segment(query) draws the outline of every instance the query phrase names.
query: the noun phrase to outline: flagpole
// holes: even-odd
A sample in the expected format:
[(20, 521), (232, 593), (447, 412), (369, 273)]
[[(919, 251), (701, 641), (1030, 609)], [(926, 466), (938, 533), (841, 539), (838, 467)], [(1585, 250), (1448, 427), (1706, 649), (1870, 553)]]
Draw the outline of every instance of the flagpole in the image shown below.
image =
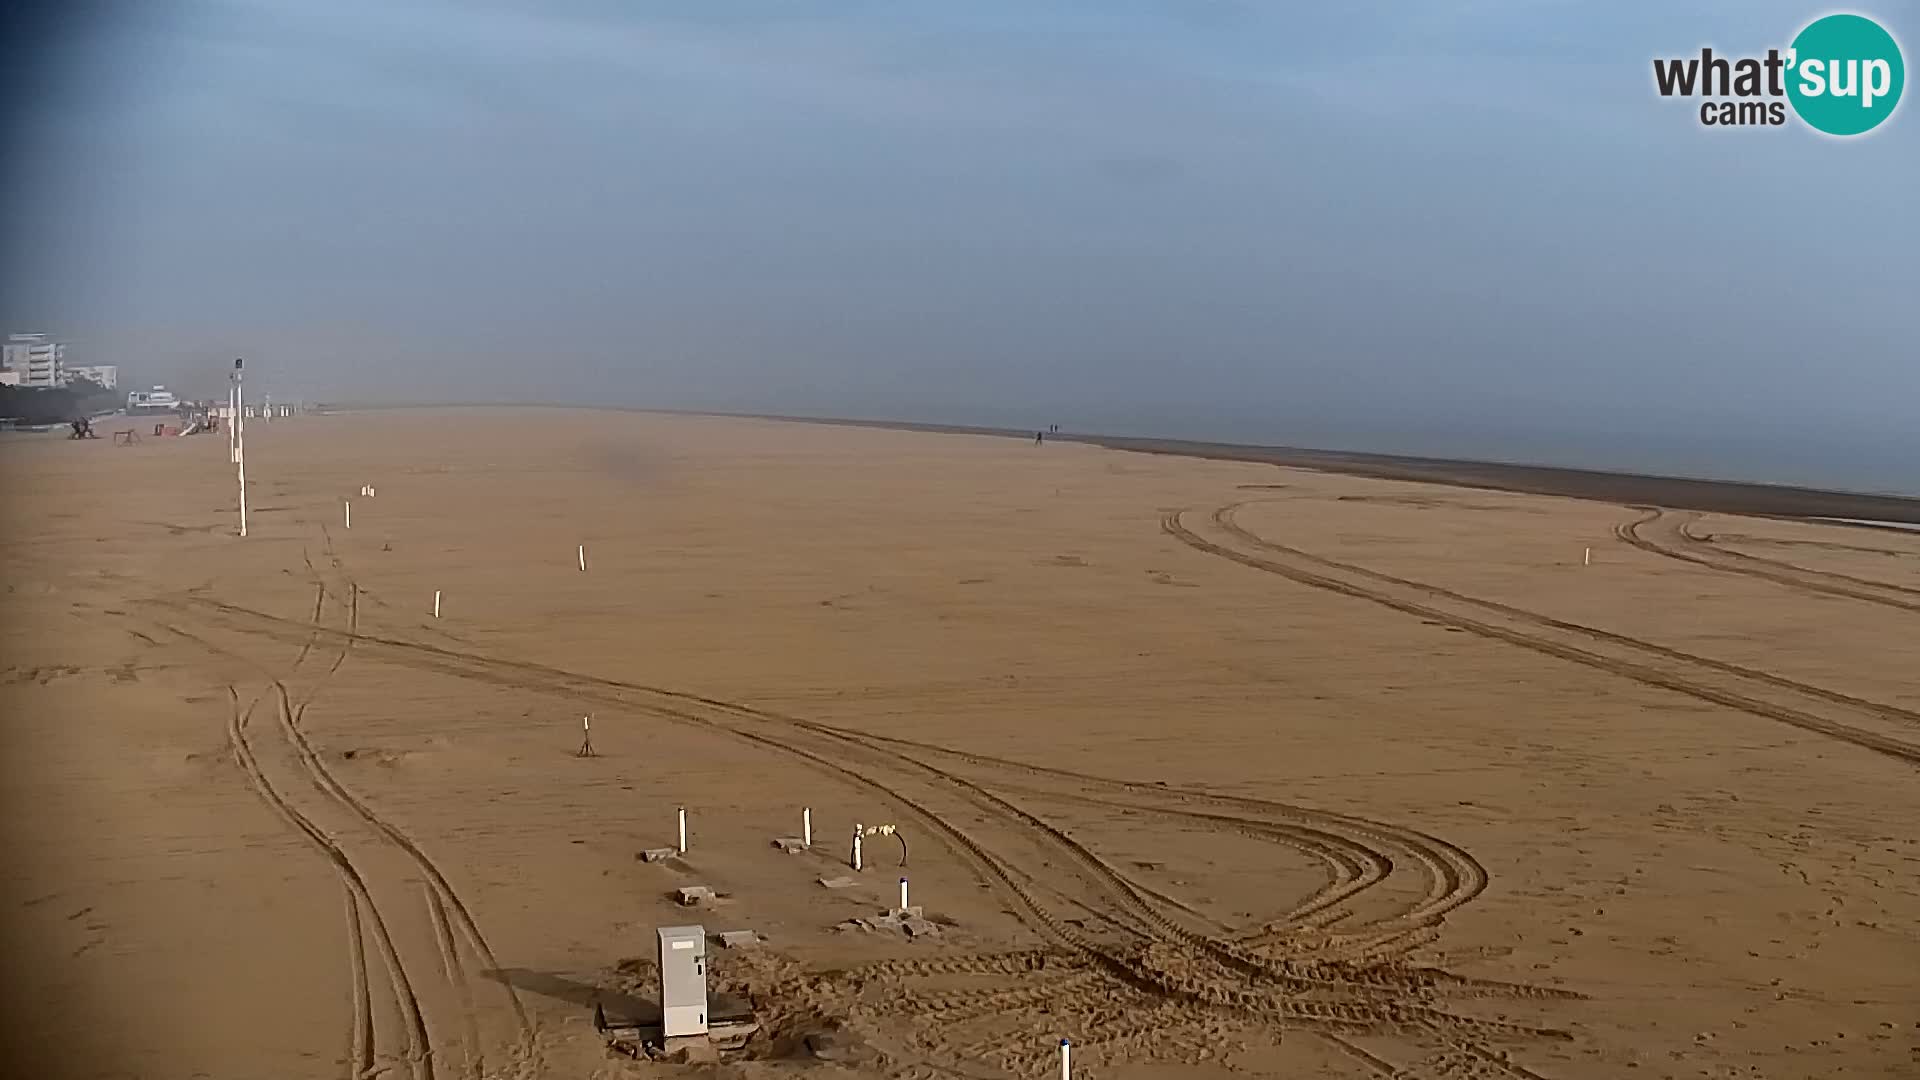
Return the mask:
[(247, 502), (244, 448), (242, 369), (243, 360), (235, 358), (232, 379), (232, 394), (234, 405), (233, 432), (239, 489), (239, 535), (244, 538), (247, 534)]

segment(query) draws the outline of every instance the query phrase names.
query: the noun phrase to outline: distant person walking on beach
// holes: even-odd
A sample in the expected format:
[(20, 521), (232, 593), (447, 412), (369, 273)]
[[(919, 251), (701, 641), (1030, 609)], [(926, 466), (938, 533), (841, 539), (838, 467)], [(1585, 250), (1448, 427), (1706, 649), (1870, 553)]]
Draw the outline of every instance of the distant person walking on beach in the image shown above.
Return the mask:
[(1035, 445), (1039, 445), (1042, 443), (1044, 434), (1043, 432), (1036, 432), (1035, 439)]

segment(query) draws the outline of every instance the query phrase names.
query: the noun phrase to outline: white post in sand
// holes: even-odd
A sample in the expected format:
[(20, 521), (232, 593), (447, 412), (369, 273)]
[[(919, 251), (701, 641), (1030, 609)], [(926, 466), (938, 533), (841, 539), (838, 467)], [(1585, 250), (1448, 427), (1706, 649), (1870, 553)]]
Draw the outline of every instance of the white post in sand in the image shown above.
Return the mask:
[(899, 880), (899, 892), (900, 898), (899, 907), (903, 912), (908, 906), (908, 878), (902, 876)]
[(235, 415), (233, 432), (234, 444), (234, 459), (236, 464), (239, 490), (239, 535), (244, 538), (247, 534), (247, 520), (246, 475), (244, 455), (244, 431), (240, 424), (240, 408), (243, 400), (242, 379), (242, 359), (236, 358), (234, 365), (232, 392), (235, 405)]
[(586, 560), (584, 550), (584, 544), (581, 544), (578, 549), (578, 564), (580, 572), (585, 572), (587, 568)]
[(1584, 566), (1591, 566), (1591, 547), (1587, 547), (1584, 554), (1583, 563)]
[(1062, 1037), (1060, 1045), (1061, 1080), (1071, 1080), (1070, 1065), (1070, 1043), (1068, 1039)]
[(803, 846), (810, 848), (811, 844), (811, 808), (803, 808)]
[(679, 840), (678, 849), (681, 854), (687, 853), (687, 812), (683, 806), (678, 812), (679, 828)]
[(856, 824), (854, 828), (850, 864), (853, 870), (858, 871), (862, 870), (862, 846), (863, 826)]
[(435, 619), (440, 618), (441, 608), (441, 590), (436, 590), (434, 594), (434, 607), (433, 614)]
[(344, 511), (345, 513), (344, 522), (344, 526), (347, 530), (351, 528), (351, 505), (350, 500), (343, 500)]

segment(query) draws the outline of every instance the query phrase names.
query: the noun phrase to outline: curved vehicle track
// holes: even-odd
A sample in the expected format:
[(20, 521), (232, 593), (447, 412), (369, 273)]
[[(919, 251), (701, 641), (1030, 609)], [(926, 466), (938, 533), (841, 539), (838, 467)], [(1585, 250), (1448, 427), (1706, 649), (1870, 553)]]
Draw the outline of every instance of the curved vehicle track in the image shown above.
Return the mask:
[[(315, 600), (304, 637), (287, 671), (277, 674), (196, 634), (162, 623), (163, 628), (210, 651), (259, 670), (274, 699), (283, 748), (298, 766), (305, 784), (273, 783), (250, 737), (250, 709), (230, 725), (230, 742), (256, 793), (327, 856), (347, 887), (348, 945), (352, 989), (348, 1076), (360, 1079), (380, 1070), (382, 1059), (401, 1058), (416, 1080), (432, 1080), (442, 1050), (458, 1044), (462, 1076), (509, 1076), (498, 1068), (490, 1071), (476, 1016), (474, 983), (459, 952), (463, 943), (487, 971), (501, 968), (467, 907), (439, 869), (410, 836), (376, 814), (334, 776), (306, 736), (303, 724), (306, 709), (341, 667), (357, 640), (359, 589), (345, 573), (328, 537), (325, 554), (345, 582), (341, 632), (324, 625), (326, 599), (333, 594), (307, 552), (301, 554), (315, 588)], [(402, 891), (403, 882), (368, 869), (379, 863), (382, 844), (398, 852), (425, 878), (421, 909), (423, 929), (409, 938), (393, 933), (395, 897), (380, 901), (376, 894)], [(488, 980), (485, 992), (501, 995), (517, 1029), (508, 1069), (525, 1076), (537, 1068), (533, 1027), (513, 987)], [(393, 989), (394, 1018), (384, 1023), (375, 1013), (362, 944), (366, 930), (373, 935)], [(322, 640), (334, 642), (333, 658), (298, 701), (289, 685), (309, 663)], [(437, 977), (456, 1002), (457, 1018), (440, 1017), (418, 990), (423, 978)], [(421, 952), (430, 941), (437, 961), (424, 973), (418, 961), (409, 966), (407, 954)], [(296, 793), (305, 799), (318, 792), (326, 802), (303, 812), (294, 805)], [(338, 817), (343, 810), (363, 828), (342, 828)], [(331, 830), (315, 822), (329, 808), (336, 825)], [(403, 1044), (382, 1049), (396, 1027)], [(237, 707), (239, 692), (229, 687)]]
[[(477, 1020), (475, 984), (460, 954), (462, 945), (470, 949), (484, 970), (499, 970), (501, 966), (465, 902), (412, 836), (375, 812), (336, 777), (308, 739), (303, 723), (307, 708), (344, 663), (358, 638), (360, 587), (347, 573), (323, 525), (324, 551), (332, 571), (343, 580), (347, 601), (342, 604), (345, 634), (335, 636), (339, 647), (326, 671), (303, 700), (294, 706), (282, 678), (274, 682), (283, 705), (283, 732), (295, 750), (313, 786), (373, 830), (404, 857), (423, 877), (422, 900), (437, 953), (438, 973), (457, 1001), (458, 1029), (465, 1076), (505, 1075), (488, 1069), (487, 1051)], [(536, 1067), (533, 1027), (516, 990), (509, 983), (487, 980), (480, 989), (503, 1000), (515, 1026), (516, 1040), (511, 1052), (518, 1072), (527, 1073)], [(325, 575), (307, 562), (318, 589), (326, 592)], [(442, 1034), (442, 1042), (454, 1042), (453, 1034)]]
[(1233, 521), (1239, 502), (1215, 510), (1211, 520), (1231, 541), (1259, 550), (1259, 555), (1200, 535), (1184, 522), (1185, 510), (1163, 515), (1163, 531), (1195, 550), (1323, 590), (1375, 603), (1413, 616), (1617, 675), (1645, 685), (1676, 692), (1839, 740), (1915, 765), (1920, 765), (1920, 744), (1880, 731), (1912, 726), (1920, 714), (1639, 640), (1319, 556), (1253, 534)]
[(1740, 574), (1815, 593), (1848, 598), (1911, 612), (1920, 612), (1920, 588), (1803, 566), (1779, 560), (1728, 550), (1691, 531), (1689, 526), (1701, 516), (1691, 512), (1677, 519), (1661, 508), (1642, 506), (1642, 517), (1614, 526), (1617, 539), (1649, 553), (1729, 573)]
[[(228, 730), (230, 748), (256, 796), (327, 859), (342, 883), (345, 896), (347, 958), (350, 976), (348, 1051), (344, 1059), (348, 1080), (371, 1076), (389, 1067), (381, 1061), (403, 1060), (411, 1077), (431, 1077), (434, 1073), (428, 1029), (421, 1002), (365, 874), (334, 833), (295, 806), (289, 795), (312, 786), (284, 780), (278, 785), (269, 776), (249, 732), (258, 697), (242, 710), (237, 686), (227, 686), (232, 707)], [(283, 682), (250, 659), (172, 624), (156, 623), (158, 628), (223, 659), (257, 670), (273, 694), (281, 731), (285, 733), (290, 702)], [(378, 1019), (368, 967), (365, 937), (372, 932), (391, 995)], [(313, 629), (302, 642), (292, 667), (295, 671), (312, 655), (327, 591), (316, 582), (316, 599), (309, 625)], [(383, 1052), (379, 1046), (397, 1030), (400, 1046)]]
[(229, 735), (231, 750), (256, 793), (331, 863), (346, 890), (352, 989), (350, 1047), (347, 1061), (349, 1078), (369, 1077), (377, 1067), (371, 997), (361, 930), (363, 922), (371, 928), (389, 978), (405, 1041), (399, 1055), (415, 1080), (430, 1080), (434, 1075), (428, 1033), (417, 996), (408, 977), (390, 933), (359, 870), (338, 842), (290, 804), (261, 768), (246, 735), (254, 707), (241, 708), (237, 691), (230, 688), (231, 708)]
[[(937, 764), (962, 760), (974, 772), (1066, 777), (1071, 775), (859, 732), (711, 698), (349, 630), (321, 632), (376, 659), (477, 681), (601, 702), (730, 736), (802, 762), (895, 803), (1012, 902), (1017, 913), (1056, 948), (1079, 957), (1102, 975), (1103, 993), (1076, 995), (1062, 1007), (1094, 1011), (1117, 994), (1208, 1017), (1209, 1023), (1280, 1024), (1336, 1035), (1393, 1032), (1418, 1047), (1565, 1036), (1554, 1029), (1465, 1016), (1438, 1004), (1443, 996), (1571, 997), (1565, 992), (1469, 979), (1407, 964), (1405, 954), (1431, 938), (1418, 934), (1485, 887), (1485, 872), (1461, 850), (1420, 834), (1303, 807), (1077, 777), (1128, 805), (1267, 838), (1316, 853), (1334, 867), (1330, 884), (1248, 936), (1210, 936), (1181, 924), (1183, 907), (1145, 889), (1014, 798), (1020, 788)], [(1347, 916), (1337, 905), (1392, 870), (1396, 860), (1417, 869), (1428, 881), (1423, 899), (1383, 924), (1356, 924), (1329, 931)], [(207, 597), (188, 597), (209, 622), (240, 632), (284, 638), (304, 631), (285, 620)], [(1535, 1074), (1489, 1053), (1482, 1076), (1526, 1079)], [(1061, 911), (1098, 912), (1103, 925), (1094, 930)], [(969, 822), (990, 822), (997, 838), (989, 844)], [(1227, 812), (1197, 812), (1192, 803), (1208, 804)]]
[(1255, 547), (1303, 559), (1321, 566), (1355, 574), (1380, 582), (1415, 590), (1427, 595), (1472, 606), (1556, 631), (1565, 631), (1662, 659), (1691, 665), (1870, 713), (1899, 724), (1920, 728), (1920, 711), (1880, 702), (1794, 680), (1778, 674), (1699, 655), (1584, 624), (1560, 619), (1492, 600), (1475, 597), (1429, 583), (1415, 581), (1275, 543), (1239, 526), (1234, 513), (1244, 502), (1215, 511), (1214, 521), (1230, 535)]
[[(1718, 534), (1701, 532), (1696, 529), (1702, 515), (1693, 513), (1678, 524), (1678, 535), (1690, 545), (1698, 545), (1725, 557), (1796, 574), (1809, 575), (1877, 590), (1885, 590), (1920, 607), (1920, 588), (1836, 571), (1818, 569), (1780, 559), (1776, 559), (1731, 549), (1722, 543)], [(1920, 555), (1870, 547), (1804, 541), (1802, 546), (1817, 547), (1866, 553), (1904, 555)]]

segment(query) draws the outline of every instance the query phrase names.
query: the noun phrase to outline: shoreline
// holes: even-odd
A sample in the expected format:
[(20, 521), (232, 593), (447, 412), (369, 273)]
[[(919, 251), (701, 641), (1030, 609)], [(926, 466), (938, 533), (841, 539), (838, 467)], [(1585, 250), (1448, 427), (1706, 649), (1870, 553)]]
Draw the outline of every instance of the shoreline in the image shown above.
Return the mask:
[[(1822, 523), (1874, 529), (1920, 524), (1920, 497), (1868, 493), (1719, 479), (1641, 474), (1568, 467), (1163, 438), (1134, 437), (1063, 431), (1050, 438), (1113, 450), (1214, 460), (1243, 461), (1360, 477), (1631, 505), (1651, 504), (1673, 509), (1802, 520), (1825, 519)], [(473, 403), (385, 404), (345, 403), (318, 407), (338, 411), (451, 408), (566, 408), (769, 421), (931, 433), (1031, 439), (1033, 431), (988, 426), (606, 405)]]

